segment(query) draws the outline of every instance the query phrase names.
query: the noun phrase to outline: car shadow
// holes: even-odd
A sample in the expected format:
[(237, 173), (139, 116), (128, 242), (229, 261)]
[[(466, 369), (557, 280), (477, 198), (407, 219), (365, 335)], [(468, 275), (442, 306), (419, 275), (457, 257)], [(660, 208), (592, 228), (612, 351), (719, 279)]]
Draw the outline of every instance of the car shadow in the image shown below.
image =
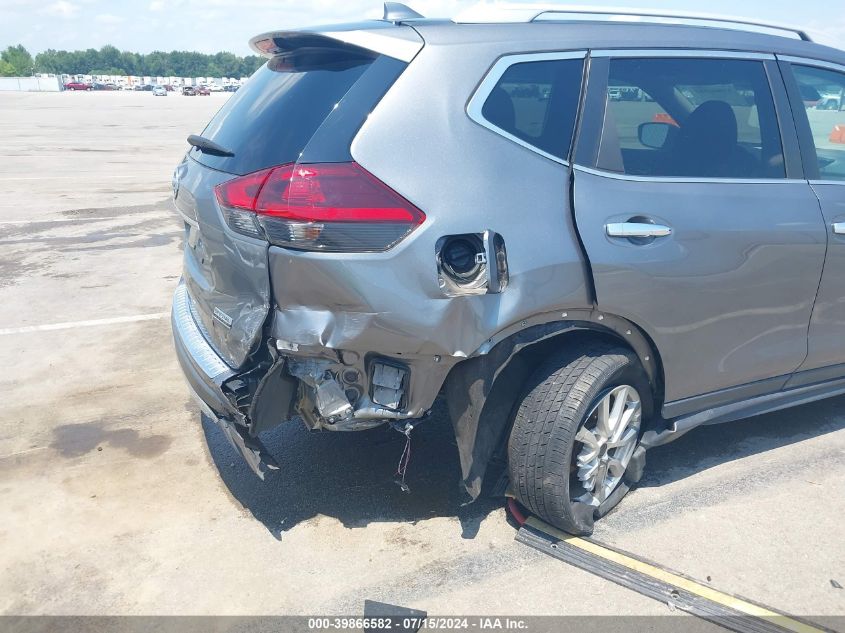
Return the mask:
[(459, 488), (460, 468), (453, 430), (443, 403), (437, 402), (431, 417), (412, 431), (410, 460), (405, 479), (410, 493), (403, 492), (395, 479), (398, 464), (406, 442), (405, 436), (385, 425), (372, 430), (355, 432), (310, 432), (299, 422), (288, 422), (262, 436), (262, 440), (279, 463), (280, 471), (266, 475), (264, 481), (256, 477), (230, 445), (222, 431), (210, 420), (203, 416), (203, 427), (210, 455), (231, 495), (277, 538), (303, 521), (322, 515), (335, 518), (348, 528), (363, 527), (372, 522), (415, 522), (436, 517), (454, 517), (458, 519), (462, 538), (471, 539), (475, 537), (483, 520), (489, 513), (503, 505), (503, 499), (482, 499), (468, 506), (462, 506)]
[(816, 437), (845, 429), (845, 417), (842, 413), (845, 402), (845, 395), (725, 424), (698, 427), (672, 443), (651, 449), (648, 453), (646, 470), (637, 487), (641, 488), (663, 486), (715, 466), (796, 443)]
[[(256, 477), (228, 442), (219, 427), (204, 417), (203, 427), (211, 457), (231, 495), (277, 538), (300, 523), (322, 515), (335, 518), (348, 528), (364, 527), (372, 522), (416, 522), (435, 517), (453, 517), (459, 520), (462, 538), (474, 539), (484, 518), (503, 505), (503, 498), (484, 498), (464, 507), (459, 488), (460, 470), (455, 438), (443, 401), (436, 402), (432, 417), (412, 432), (410, 464), (405, 478), (411, 493), (404, 493), (394, 479), (406, 437), (386, 426), (353, 433), (310, 432), (297, 422), (286, 423), (261, 437), (282, 468), (267, 475), (264, 481)], [(726, 424), (700, 427), (668, 445), (649, 450), (646, 470), (638, 488), (664, 486), (720, 464), (845, 429), (845, 418), (842, 414), (845, 396)]]

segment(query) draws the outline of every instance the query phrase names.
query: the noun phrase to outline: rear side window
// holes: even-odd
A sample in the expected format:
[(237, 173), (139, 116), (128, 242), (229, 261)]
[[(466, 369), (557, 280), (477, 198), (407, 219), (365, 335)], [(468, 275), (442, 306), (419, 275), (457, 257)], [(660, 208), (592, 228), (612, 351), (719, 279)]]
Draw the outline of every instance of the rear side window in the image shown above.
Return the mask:
[(506, 69), (487, 96), (480, 111), (481, 123), (515, 140), (560, 160), (566, 160), (569, 153), (579, 103), (583, 70), (583, 59), (529, 61), (512, 64)]
[(649, 59), (625, 59), (610, 60), (606, 110), (598, 161), (599, 168), (633, 175), (714, 178), (785, 178), (785, 166), (774, 104), (764, 66), (760, 61), (741, 60), (669, 58)]
[(210, 167), (234, 174), (245, 174), (268, 167), (295, 161), (319, 127), (354, 84), (364, 75), (378, 57), (364, 50), (349, 47), (340, 50), (308, 48), (271, 59), (252, 76), (246, 84), (233, 95), (214, 117), (203, 132), (204, 136), (234, 153), (234, 157), (222, 157), (191, 150), (191, 157)]
[(845, 180), (845, 118), (842, 113), (845, 108), (845, 73), (819, 68), (792, 64), (793, 72), (797, 81), (812, 133), (818, 164), (820, 178), (826, 180)]

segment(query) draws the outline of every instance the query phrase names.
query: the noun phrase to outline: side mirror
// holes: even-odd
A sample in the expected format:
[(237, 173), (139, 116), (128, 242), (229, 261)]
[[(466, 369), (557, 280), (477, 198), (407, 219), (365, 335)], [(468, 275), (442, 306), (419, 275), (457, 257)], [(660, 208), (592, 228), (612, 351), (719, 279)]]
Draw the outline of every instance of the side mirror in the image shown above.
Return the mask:
[(662, 149), (665, 147), (670, 135), (671, 130), (674, 126), (668, 123), (660, 122), (647, 122), (638, 125), (638, 138), (641, 145), (653, 149)]

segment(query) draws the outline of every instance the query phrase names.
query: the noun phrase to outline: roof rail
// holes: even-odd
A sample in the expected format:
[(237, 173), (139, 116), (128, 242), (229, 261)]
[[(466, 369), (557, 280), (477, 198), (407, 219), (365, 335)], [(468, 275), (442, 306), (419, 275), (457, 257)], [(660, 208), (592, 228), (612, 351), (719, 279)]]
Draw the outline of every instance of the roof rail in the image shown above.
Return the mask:
[(759, 29), (787, 32), (805, 41), (813, 41), (805, 31), (795, 27), (769, 23), (747, 18), (704, 13), (690, 13), (659, 9), (553, 4), (492, 4), (481, 2), (455, 17), (453, 21), (460, 23), (488, 23), (560, 21), (569, 19), (635, 21), (666, 23), (685, 23), (696, 26), (707, 26), (719, 28), (755, 27)]

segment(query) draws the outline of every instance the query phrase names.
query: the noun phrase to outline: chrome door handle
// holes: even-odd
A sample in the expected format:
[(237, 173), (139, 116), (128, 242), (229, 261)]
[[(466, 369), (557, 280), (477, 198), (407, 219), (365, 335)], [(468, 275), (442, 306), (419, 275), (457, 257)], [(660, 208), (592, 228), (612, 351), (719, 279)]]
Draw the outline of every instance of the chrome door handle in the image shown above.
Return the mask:
[(630, 238), (664, 237), (672, 234), (672, 230), (669, 226), (647, 223), (624, 222), (622, 223), (610, 223), (605, 226), (606, 234), (611, 237)]
[(841, 235), (845, 235), (845, 222), (841, 222), (837, 223), (833, 223), (832, 228), (833, 226), (833, 233)]

